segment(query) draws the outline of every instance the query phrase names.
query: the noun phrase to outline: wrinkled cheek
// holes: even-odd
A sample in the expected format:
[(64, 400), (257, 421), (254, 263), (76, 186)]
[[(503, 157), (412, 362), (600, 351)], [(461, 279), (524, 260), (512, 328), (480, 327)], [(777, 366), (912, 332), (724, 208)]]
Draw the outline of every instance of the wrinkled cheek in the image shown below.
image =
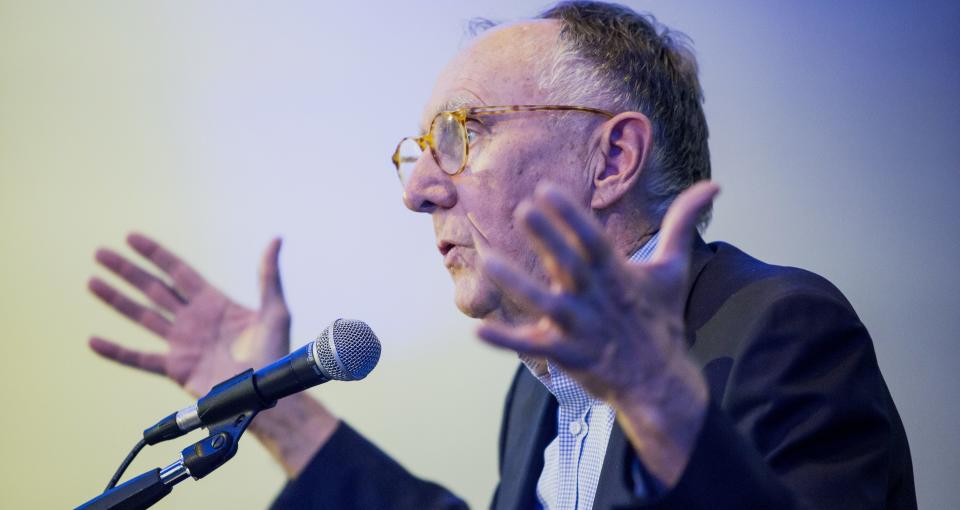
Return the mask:
[(523, 183), (498, 180), (494, 182), (478, 182), (477, 186), (472, 189), (468, 196), (460, 197), (467, 209), (467, 216), (475, 235), (479, 240), (476, 247), (482, 251), (489, 246), (501, 251), (513, 251), (516, 239), (519, 235), (518, 226), (514, 218), (514, 212), (517, 206), (529, 193), (522, 192)]
[(505, 238), (516, 228), (513, 218), (513, 214), (517, 206), (523, 199), (531, 197), (539, 179), (536, 165), (541, 158), (537, 158), (526, 143), (505, 142), (487, 149), (471, 168), (468, 185), (463, 187), (461, 199), (475, 222), (477, 227), (491, 243)]

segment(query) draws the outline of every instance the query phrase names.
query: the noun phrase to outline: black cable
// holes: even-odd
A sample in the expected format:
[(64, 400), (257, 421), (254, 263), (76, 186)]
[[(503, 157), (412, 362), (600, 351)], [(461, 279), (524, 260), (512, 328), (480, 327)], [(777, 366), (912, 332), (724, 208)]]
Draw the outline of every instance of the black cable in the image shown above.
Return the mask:
[(105, 488), (104, 493), (114, 488), (124, 472), (137, 455), (144, 447), (146, 445), (145, 440), (141, 439), (133, 448), (121, 464)]

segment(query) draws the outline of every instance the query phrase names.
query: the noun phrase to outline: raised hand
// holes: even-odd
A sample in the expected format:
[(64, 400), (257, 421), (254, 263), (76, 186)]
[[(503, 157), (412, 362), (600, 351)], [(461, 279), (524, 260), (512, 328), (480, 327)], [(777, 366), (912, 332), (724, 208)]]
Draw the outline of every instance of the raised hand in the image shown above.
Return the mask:
[(248, 368), (258, 368), (283, 356), (289, 351), (290, 314), (284, 300), (278, 266), (280, 239), (275, 239), (267, 246), (260, 268), (261, 297), (260, 308), (255, 310), (242, 306), (211, 285), (194, 269), (154, 240), (139, 234), (131, 234), (126, 240), (134, 250), (151, 262), (164, 274), (164, 278), (156, 276), (112, 250), (102, 248), (96, 252), (96, 261), (140, 291), (154, 306), (143, 306), (96, 276), (90, 279), (88, 287), (97, 297), (126, 317), (162, 338), (167, 344), (166, 352), (145, 352), (131, 349), (96, 336), (90, 338), (90, 347), (99, 355), (125, 365), (171, 378), (196, 397), (204, 394), (215, 384)]
[(630, 264), (624, 255), (616, 253), (595, 219), (555, 188), (541, 185), (532, 200), (517, 207), (517, 219), (531, 238), (550, 280), (545, 285), (495, 254), (486, 256), (481, 267), (510, 299), (524, 306), (539, 320), (529, 324), (515, 325), (487, 322), (477, 332), (483, 340), (529, 357), (550, 359), (582, 384), (587, 391), (611, 404), (618, 411), (618, 419), (651, 473), (669, 486), (679, 478), (700, 427), (706, 404), (706, 385), (697, 368), (686, 355), (683, 315), (685, 298), (683, 291), (689, 270), (692, 241), (699, 216), (719, 190), (716, 185), (702, 181), (675, 198), (662, 223), (658, 245), (649, 263)]

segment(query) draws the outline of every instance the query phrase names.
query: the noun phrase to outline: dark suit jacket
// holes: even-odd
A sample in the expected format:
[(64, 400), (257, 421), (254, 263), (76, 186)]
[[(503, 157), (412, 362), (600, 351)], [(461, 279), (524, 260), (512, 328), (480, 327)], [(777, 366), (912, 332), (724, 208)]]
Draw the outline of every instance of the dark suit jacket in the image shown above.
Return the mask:
[[(763, 264), (724, 242), (707, 245), (698, 239), (692, 261), (686, 317), (690, 354), (702, 368), (710, 389), (710, 405), (691, 458), (676, 488), (646, 500), (634, 498), (631, 468), (636, 456), (618, 425), (611, 433), (593, 508), (695, 509), (916, 509), (910, 454), (902, 424), (881, 375), (869, 335), (845, 297), (825, 279), (804, 270)], [(290, 481), (274, 503), (274, 508), (415, 509), (466, 508), (465, 504), (442, 487), (415, 478), (344, 423), (296, 480)], [(556, 402), (547, 390), (521, 365), (508, 393), (500, 435), (500, 481), (490, 507), (500, 509), (536, 508), (535, 486), (542, 469), (544, 448), (556, 434)]]

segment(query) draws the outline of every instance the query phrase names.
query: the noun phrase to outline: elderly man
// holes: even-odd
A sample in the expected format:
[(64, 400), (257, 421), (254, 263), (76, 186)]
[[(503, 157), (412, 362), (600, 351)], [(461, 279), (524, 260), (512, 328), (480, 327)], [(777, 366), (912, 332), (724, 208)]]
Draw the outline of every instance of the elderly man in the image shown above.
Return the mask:
[[(725, 243), (704, 244), (695, 230), (706, 221), (717, 187), (709, 182), (707, 135), (695, 62), (676, 35), (628, 9), (598, 2), (558, 4), (536, 20), (490, 29), (459, 54), (442, 73), (421, 120), (422, 134), (402, 140), (394, 156), (407, 208), (432, 216), (439, 250), (455, 284), (456, 302), (462, 313), (484, 320), (478, 335), (491, 344), (518, 352), (522, 361), (508, 395), (500, 440), (500, 480), (493, 508), (915, 508), (911, 463), (902, 425), (879, 372), (869, 336), (846, 299), (827, 281), (803, 270), (765, 265)], [(235, 304), (167, 250), (144, 236), (132, 235), (130, 245), (170, 275), (172, 286), (106, 249), (97, 259), (140, 289), (173, 319), (139, 306), (97, 278), (89, 284), (97, 296), (170, 342), (169, 354), (144, 354), (95, 337), (90, 347), (112, 360), (172, 377), (194, 395), (249, 366), (262, 365), (287, 353), (290, 321), (277, 272), (278, 240), (269, 245), (262, 267), (262, 306), (256, 311)], [(465, 505), (444, 488), (415, 478), (306, 394), (292, 396), (258, 418), (252, 429), (283, 466), (291, 480), (274, 505), (279, 508), (459, 508)]]

